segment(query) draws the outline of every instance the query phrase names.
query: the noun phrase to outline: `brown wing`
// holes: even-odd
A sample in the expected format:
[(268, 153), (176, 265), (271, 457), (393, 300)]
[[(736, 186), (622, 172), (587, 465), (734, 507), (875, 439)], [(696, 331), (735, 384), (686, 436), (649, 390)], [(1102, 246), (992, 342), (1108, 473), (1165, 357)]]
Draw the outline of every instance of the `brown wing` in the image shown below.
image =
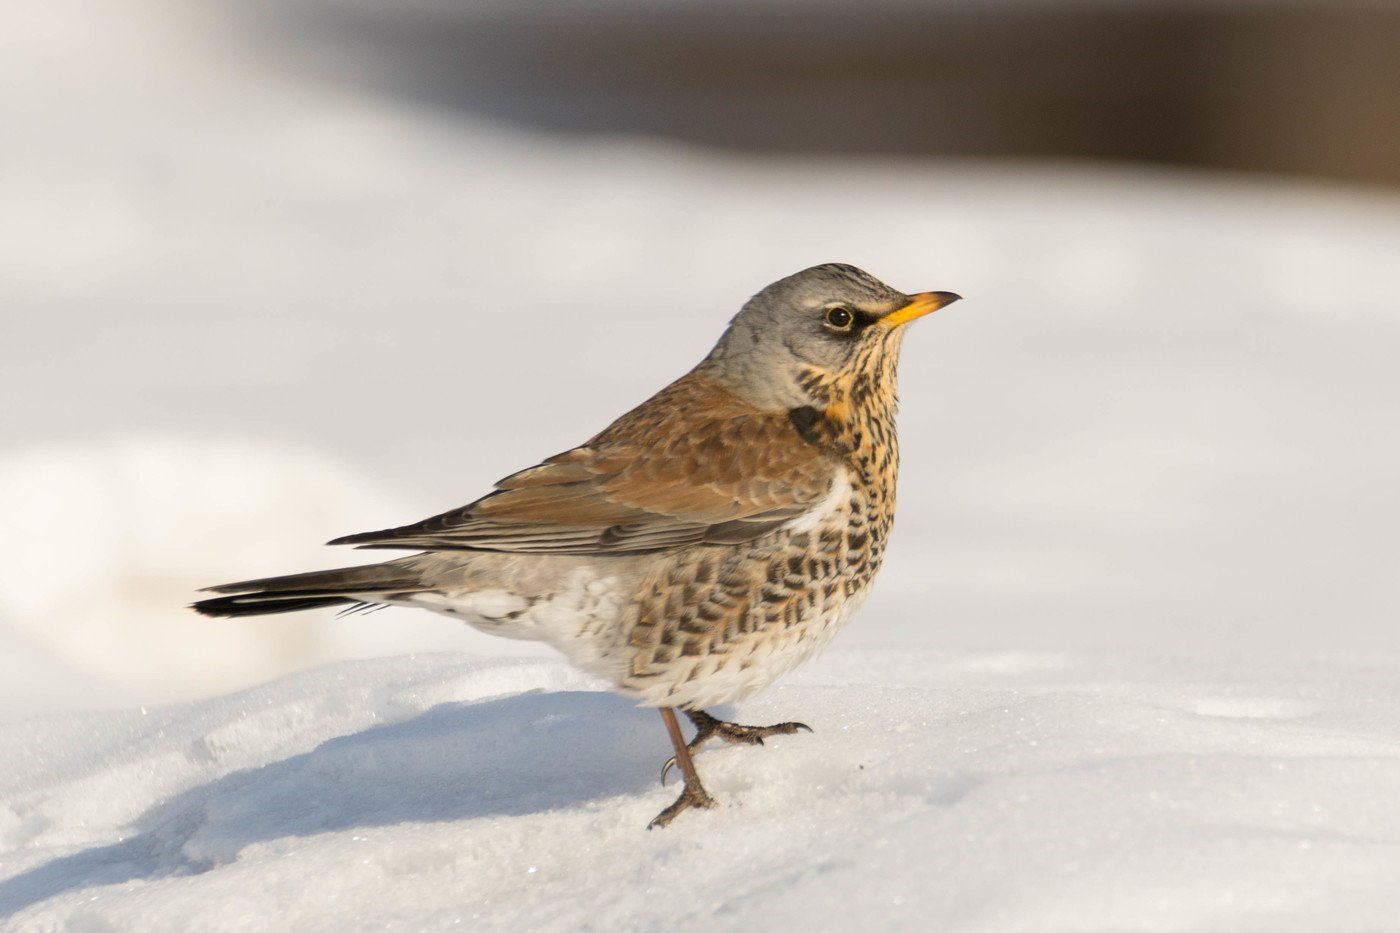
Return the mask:
[(677, 381), (585, 444), (500, 481), (495, 492), (467, 506), (412, 525), (345, 537), (329, 542), (375, 548), (460, 549), (542, 553), (624, 553), (662, 550), (704, 543), (736, 543), (756, 538), (804, 513), (829, 493), (837, 464), (803, 439), (785, 412), (761, 412), (705, 378), (691, 374)]

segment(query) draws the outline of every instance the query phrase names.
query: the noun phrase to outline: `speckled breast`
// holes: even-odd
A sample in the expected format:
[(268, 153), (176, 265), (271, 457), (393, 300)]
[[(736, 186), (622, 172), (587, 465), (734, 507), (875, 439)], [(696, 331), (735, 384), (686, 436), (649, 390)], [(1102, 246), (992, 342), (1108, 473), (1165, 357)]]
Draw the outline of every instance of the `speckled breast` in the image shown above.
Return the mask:
[(850, 471), (842, 471), (826, 501), (802, 519), (774, 533), (744, 545), (698, 548), (678, 553), (658, 568), (639, 593), (624, 636), (630, 659), (622, 686), (649, 705), (673, 705), (696, 708), (730, 701), (757, 691), (824, 648), (863, 599), (881, 564), (893, 514), (885, 484), (874, 486), (852, 481)]

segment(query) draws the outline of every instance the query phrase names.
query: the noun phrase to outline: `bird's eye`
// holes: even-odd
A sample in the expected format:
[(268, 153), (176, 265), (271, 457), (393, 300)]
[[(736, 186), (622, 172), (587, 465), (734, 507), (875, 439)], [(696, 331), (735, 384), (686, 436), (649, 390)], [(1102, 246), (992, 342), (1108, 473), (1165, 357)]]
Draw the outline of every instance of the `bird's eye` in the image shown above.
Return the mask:
[(836, 306), (827, 309), (824, 316), (825, 324), (832, 330), (843, 332), (850, 330), (854, 320), (854, 316), (850, 310), (841, 306)]

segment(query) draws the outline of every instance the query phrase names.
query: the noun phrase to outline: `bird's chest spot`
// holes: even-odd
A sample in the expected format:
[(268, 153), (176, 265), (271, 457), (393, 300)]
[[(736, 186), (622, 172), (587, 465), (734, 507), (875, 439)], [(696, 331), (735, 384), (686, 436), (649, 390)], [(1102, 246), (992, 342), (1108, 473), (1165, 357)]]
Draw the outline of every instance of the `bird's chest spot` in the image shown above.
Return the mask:
[[(868, 586), (883, 560), (886, 541), (893, 524), (898, 463), (898, 446), (888, 419), (861, 416), (849, 422), (843, 435), (848, 491), (828, 522), (834, 533), (838, 531), (842, 563), (854, 589), (863, 589)], [(829, 536), (825, 543), (829, 548), (832, 543)]]
[(862, 481), (860, 476), (846, 473), (823, 508), (813, 510), (805, 523), (788, 528), (767, 563), (767, 574), (761, 589), (762, 601), (773, 611), (781, 612), (787, 624), (794, 624), (813, 615), (831, 612), (869, 586), (882, 561), (886, 539), (892, 523), (892, 510), (885, 505), (889, 494)]
[(843, 511), (841, 524), (841, 558), (846, 584), (847, 596), (863, 591), (870, 585), (883, 560), (886, 542), (893, 523), (893, 481), (866, 483), (853, 489)]

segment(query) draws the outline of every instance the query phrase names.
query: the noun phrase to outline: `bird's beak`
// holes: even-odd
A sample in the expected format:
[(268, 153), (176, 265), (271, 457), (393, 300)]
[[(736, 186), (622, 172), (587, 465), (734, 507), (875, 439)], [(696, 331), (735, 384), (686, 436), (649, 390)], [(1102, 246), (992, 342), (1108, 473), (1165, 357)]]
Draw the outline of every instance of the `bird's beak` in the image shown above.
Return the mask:
[(880, 319), (880, 323), (891, 328), (902, 325), (946, 306), (961, 299), (960, 295), (951, 292), (938, 291), (914, 294), (908, 303)]

